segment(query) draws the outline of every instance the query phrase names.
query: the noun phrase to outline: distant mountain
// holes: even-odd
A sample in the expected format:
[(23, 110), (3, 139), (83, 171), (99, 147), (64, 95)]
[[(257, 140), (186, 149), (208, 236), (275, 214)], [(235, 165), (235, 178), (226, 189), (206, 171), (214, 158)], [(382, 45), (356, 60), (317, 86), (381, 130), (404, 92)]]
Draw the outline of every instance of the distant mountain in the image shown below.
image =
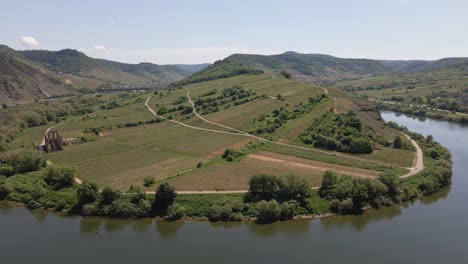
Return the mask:
[(291, 73), (294, 79), (301, 81), (310, 83), (331, 82), (342, 80), (368, 77), (410, 72), (439, 70), (444, 68), (455, 67), (466, 67), (468, 63), (468, 58), (450, 58), (433, 61), (409, 60), (410, 61), (398, 60), (383, 60), (339, 58), (328, 55), (318, 54), (302, 54), (290, 51), (282, 54), (265, 56), (266, 55), (236, 54), (232, 55), (200, 71), (181, 81), (176, 84), (184, 84), (228, 77), (240, 74), (251, 73), (257, 71), (261, 71), (271, 73), (283, 71), (287, 71)]
[(58, 51), (34, 50), (16, 51), (4, 45), (0, 45), (0, 103), (7, 103), (29, 101), (54, 95), (61, 95), (93, 90), (102, 85), (112, 86), (125, 85), (145, 85), (164, 86), (188, 76), (198, 69), (202, 69), (206, 65), (158, 65), (150, 63), (129, 64), (100, 59), (94, 59), (76, 50), (66, 49)]
[(201, 64), (176, 64), (172, 65), (175, 66), (185, 71), (190, 73), (194, 73), (199, 71), (211, 65), (210, 63), (205, 63)]

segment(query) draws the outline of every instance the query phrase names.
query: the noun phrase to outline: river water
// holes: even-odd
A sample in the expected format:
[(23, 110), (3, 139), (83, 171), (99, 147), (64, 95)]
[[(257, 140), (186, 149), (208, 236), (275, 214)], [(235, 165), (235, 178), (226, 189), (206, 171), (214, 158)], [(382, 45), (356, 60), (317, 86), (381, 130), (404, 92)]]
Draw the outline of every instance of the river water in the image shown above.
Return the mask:
[[(31, 211), (13, 206), (0, 206), (0, 263), (127, 263), (136, 262), (163, 263), (352, 263), (468, 263), (468, 127), (441, 121), (414, 118), (385, 111), (381, 117), (406, 126), (411, 130), (425, 135), (430, 134), (450, 150), (453, 156), (454, 174), (452, 186), (430, 197), (425, 197), (414, 203), (371, 211), (359, 216), (343, 216), (320, 219), (283, 222), (267, 225), (257, 225), (249, 223), (216, 223), (189, 221), (181, 221), (173, 223), (149, 219), (135, 220), (121, 220), (93, 217), (65, 216), (40, 210)], [(99, 234), (95, 232), (97, 228), (101, 230)]]

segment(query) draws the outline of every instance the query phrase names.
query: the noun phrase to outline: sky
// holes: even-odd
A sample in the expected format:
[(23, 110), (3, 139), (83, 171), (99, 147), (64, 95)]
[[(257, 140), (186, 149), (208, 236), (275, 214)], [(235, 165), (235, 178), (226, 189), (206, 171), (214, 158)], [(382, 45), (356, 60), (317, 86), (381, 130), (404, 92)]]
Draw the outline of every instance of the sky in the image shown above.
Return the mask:
[(161, 64), (171, 64), (182, 63), (189, 64), (213, 62), (235, 53), (244, 53), (269, 55), (292, 51), (303, 53), (319, 53), (348, 58), (396, 59), (437, 59), (445, 57), (468, 57), (468, 0), (412, 0), (372, 1), (356, 0), (298, 1), (294, 0), (270, 1), (251, 0), (223, 1), (198, 0), (194, 1), (150, 1), (88, 0), (72, 1), (0, 0), (1, 13), (0, 20), (0, 43), (16, 49), (37, 49), (58, 50), (66, 48), (77, 49), (92, 57), (131, 63), (146, 62)]

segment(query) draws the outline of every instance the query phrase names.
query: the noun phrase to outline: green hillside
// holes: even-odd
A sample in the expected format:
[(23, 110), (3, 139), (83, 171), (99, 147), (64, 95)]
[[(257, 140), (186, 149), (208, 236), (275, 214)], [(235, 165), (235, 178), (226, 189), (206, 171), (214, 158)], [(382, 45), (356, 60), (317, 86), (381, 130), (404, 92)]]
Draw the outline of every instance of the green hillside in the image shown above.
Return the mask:
[(16, 102), (25, 102), (56, 95), (62, 95), (89, 92), (104, 84), (112, 86), (127, 85), (151, 85), (161, 87), (188, 76), (195, 69), (200, 69), (207, 65), (185, 65), (180, 67), (176, 65), (159, 65), (148, 63), (130, 64), (91, 58), (80, 52), (70, 49), (66, 49), (58, 51), (34, 50), (16, 51), (1, 44), (0, 49), (0, 103), (10, 104)]

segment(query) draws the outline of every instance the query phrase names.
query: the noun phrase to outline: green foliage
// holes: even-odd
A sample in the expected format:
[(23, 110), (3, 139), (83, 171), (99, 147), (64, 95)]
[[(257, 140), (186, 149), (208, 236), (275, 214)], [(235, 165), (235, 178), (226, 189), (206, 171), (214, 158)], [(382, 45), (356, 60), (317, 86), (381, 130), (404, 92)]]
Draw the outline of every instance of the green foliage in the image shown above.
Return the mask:
[(46, 160), (44, 154), (40, 152), (34, 150), (26, 149), (16, 149), (18, 150), (13, 150), (3, 154), (0, 160), (5, 163), (12, 167), (16, 173), (23, 173), (27, 172), (36, 171), (45, 166)]
[(308, 207), (308, 202), (307, 202), (311, 195), (311, 187), (310, 183), (307, 179), (292, 174), (284, 177), (279, 177), (262, 174), (254, 175), (249, 181), (249, 193), (246, 199), (250, 201), (270, 200), (287, 201), (291, 201), (291, 200), (299, 202), (301, 206)]
[(172, 221), (178, 220), (184, 217), (185, 215), (185, 208), (179, 204), (175, 203), (168, 208), (168, 211), (167, 218)]
[(161, 184), (160, 184), (157, 190), (155, 195), (154, 206), (155, 211), (159, 214), (164, 215), (167, 213), (168, 207), (172, 205), (177, 195), (175, 191), (175, 188), (168, 183), (163, 183)]
[(95, 183), (85, 182), (79, 186), (77, 191), (77, 195), (79, 203), (82, 205), (86, 204), (93, 203), (97, 200), (99, 188), (98, 187)]
[(356, 114), (352, 110), (346, 114), (325, 113), (321, 118), (315, 119), (311, 125), (301, 134), (301, 140), (306, 144), (311, 144), (317, 147), (344, 152), (361, 153), (371, 153), (373, 150), (373, 139), (375, 132), (364, 128), (362, 123)]
[(281, 75), (287, 79), (292, 79), (292, 77), (291, 73), (288, 72), (283, 70), (283, 71), (280, 72)]
[(232, 148), (226, 148), (221, 157), (227, 161), (234, 161), (234, 159), (242, 156), (245, 155), (245, 152), (241, 150), (236, 150)]
[(99, 199), (100, 204), (104, 205), (108, 205), (112, 204), (115, 200), (117, 200), (122, 197), (122, 192), (118, 190), (112, 188), (108, 186), (107, 186), (103, 188), (100, 194)]
[(73, 185), (76, 172), (75, 168), (65, 164), (59, 165), (55, 165), (55, 164), (48, 167), (44, 172), (44, 179), (47, 184), (54, 189), (57, 190), (70, 187)]
[(0, 182), (0, 200), (1, 200), (5, 199), (8, 195), (14, 191), (13, 186), (10, 184), (6, 182)]
[(393, 147), (398, 149), (402, 148), (402, 142), (401, 137), (397, 135), (394, 140), (393, 143)]
[(379, 177), (379, 181), (386, 185), (388, 189), (388, 195), (391, 197), (396, 197), (400, 191), (401, 181), (399, 177), (395, 175), (386, 173), (388, 174), (384, 174)]
[(143, 185), (146, 187), (149, 187), (153, 185), (155, 182), (155, 178), (151, 176), (147, 176), (149, 177), (145, 177), (143, 183), (144, 181)]
[(258, 223), (269, 223), (274, 222), (281, 218), (282, 210), (277, 201), (275, 200), (265, 201), (263, 200), (259, 202), (256, 205), (258, 213), (257, 220)]

